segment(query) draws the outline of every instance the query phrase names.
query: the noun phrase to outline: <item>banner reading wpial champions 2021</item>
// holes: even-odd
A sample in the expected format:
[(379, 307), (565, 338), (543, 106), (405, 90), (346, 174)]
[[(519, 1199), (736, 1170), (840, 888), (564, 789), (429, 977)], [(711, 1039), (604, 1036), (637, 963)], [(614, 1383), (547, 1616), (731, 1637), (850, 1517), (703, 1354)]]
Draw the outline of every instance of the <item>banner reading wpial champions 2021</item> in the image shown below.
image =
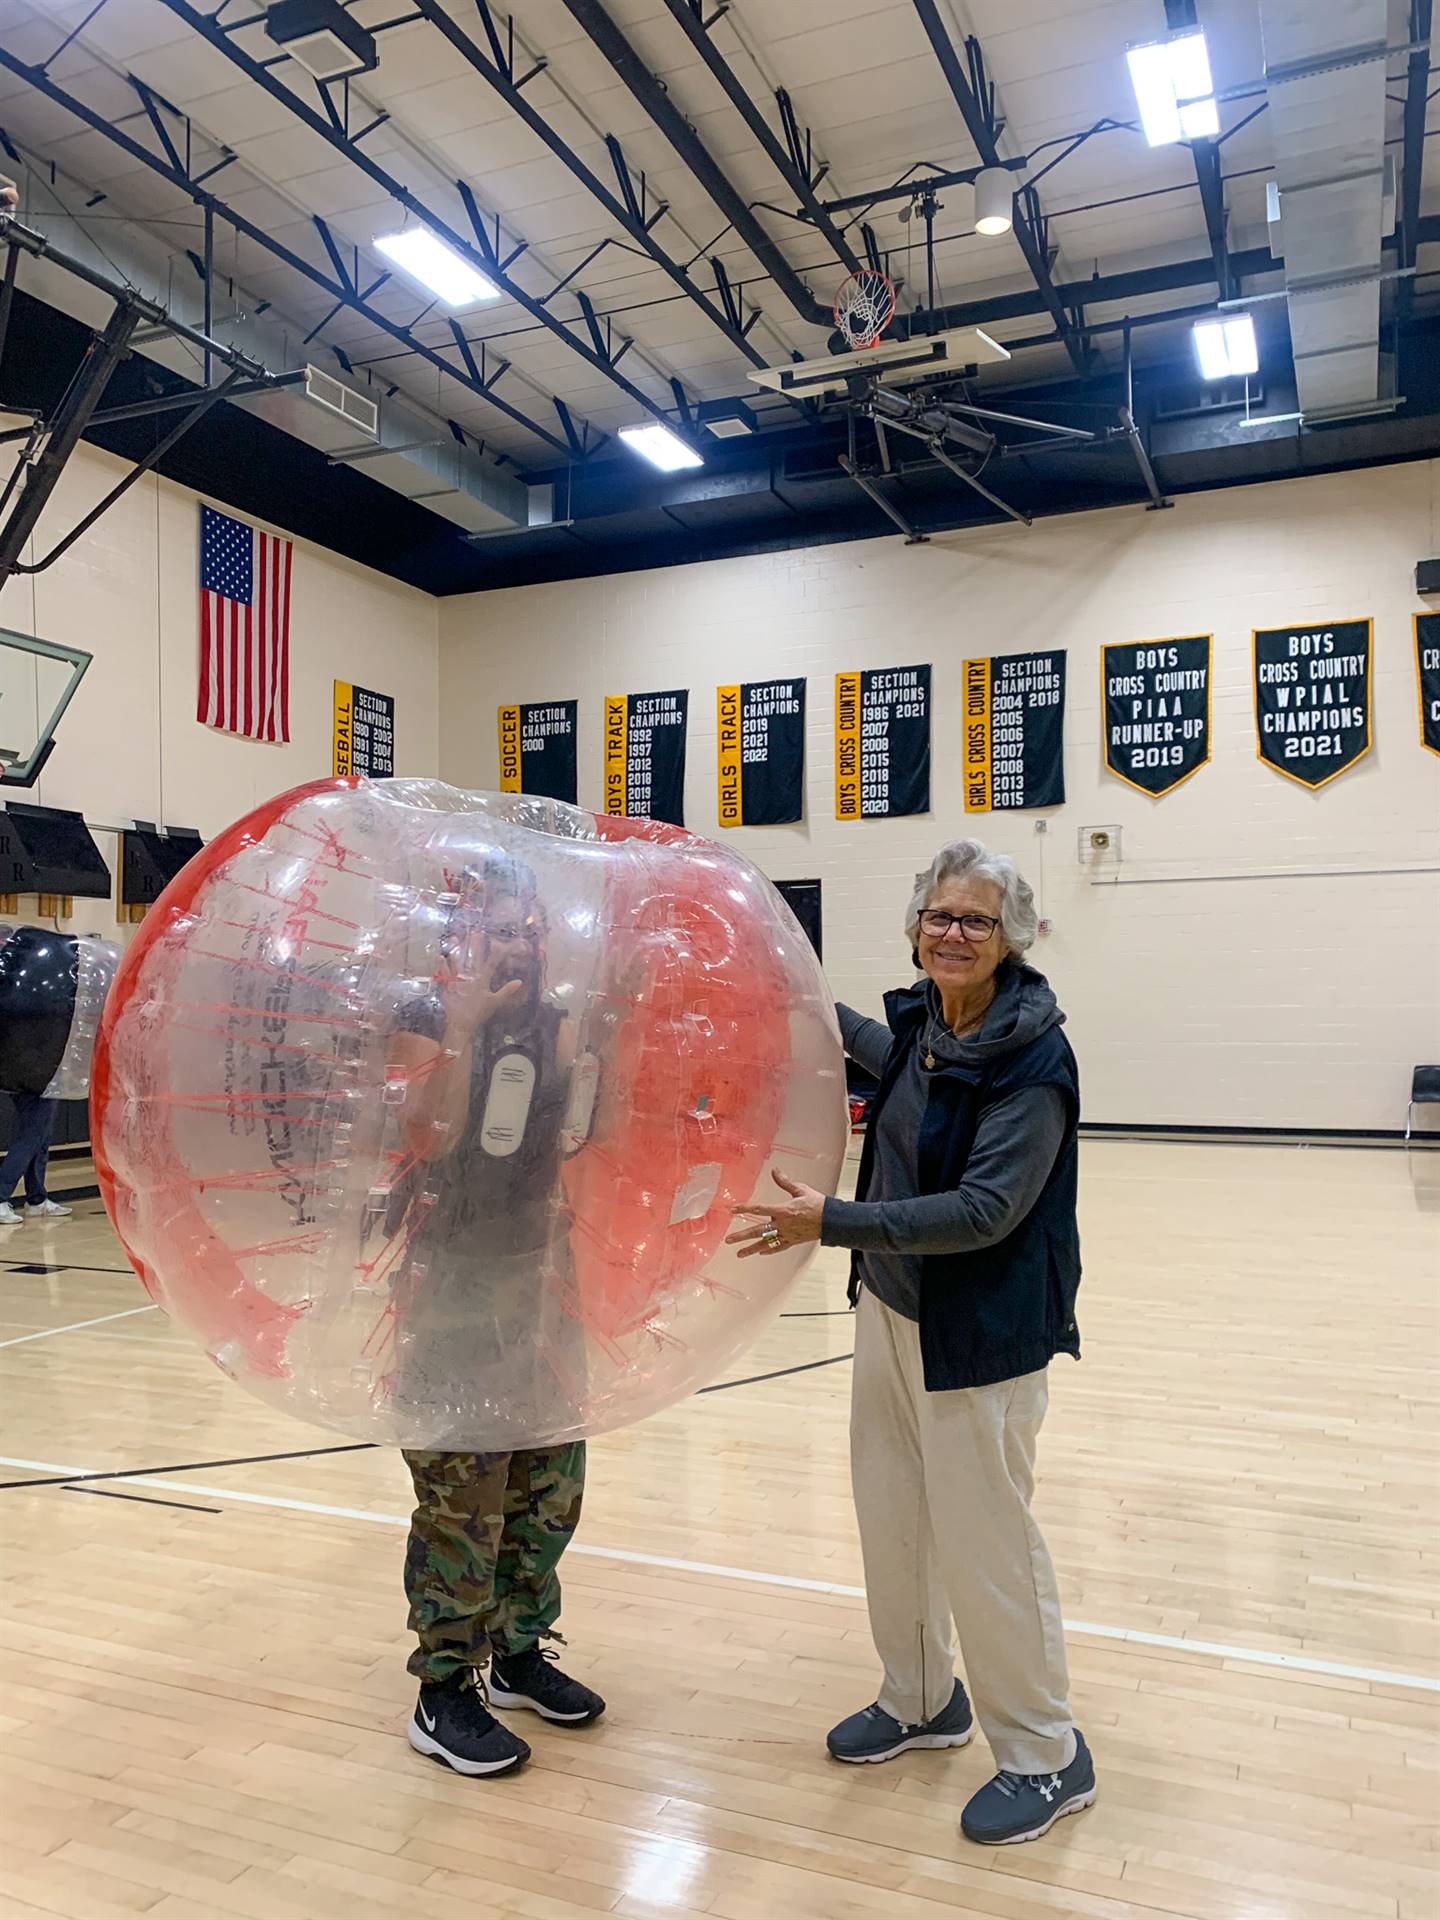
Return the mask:
[(963, 767), (966, 812), (1047, 807), (1064, 803), (1063, 732), (1066, 674), (1065, 650), (967, 659), (963, 667)]
[(576, 729), (578, 701), (565, 701), (501, 706), (498, 711), (500, 775), (501, 790), (551, 798), (574, 805), (577, 801)]
[(682, 827), (688, 705), (688, 690), (605, 697), (604, 771), (604, 811), (610, 815), (649, 818)]
[(1440, 756), (1440, 613), (1422, 613), (1415, 616), (1416, 669), (1422, 745)]
[(1253, 635), (1255, 715), (1258, 757), (1283, 775), (1311, 788), (1320, 787), (1355, 765), (1371, 746), (1370, 672), (1372, 623), (1368, 618), (1256, 630)]

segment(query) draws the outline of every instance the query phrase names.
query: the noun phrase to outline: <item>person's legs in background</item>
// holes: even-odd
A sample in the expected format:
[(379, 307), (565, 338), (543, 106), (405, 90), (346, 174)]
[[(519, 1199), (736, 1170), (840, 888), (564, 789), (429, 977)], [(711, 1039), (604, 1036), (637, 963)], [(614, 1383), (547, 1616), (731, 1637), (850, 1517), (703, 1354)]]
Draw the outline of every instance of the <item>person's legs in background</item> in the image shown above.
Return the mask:
[(27, 1209), (51, 1209), (55, 1204), (50, 1199), (47, 1189), (48, 1155), (53, 1137), (59, 1102), (39, 1097), (39, 1103), (43, 1111), (37, 1123), (37, 1145), (35, 1153), (25, 1170), (24, 1185)]
[[(27, 1198), (33, 1206), (45, 1201), (44, 1180), (56, 1103), (33, 1093), (16, 1093), (13, 1097), (15, 1116), (15, 1129), (11, 1144), (0, 1166), (0, 1224), (19, 1224), (21, 1217), (10, 1202), (21, 1179), (25, 1178)], [(40, 1170), (38, 1176), (38, 1199), (34, 1198), (37, 1177), (33, 1170), (38, 1160)]]

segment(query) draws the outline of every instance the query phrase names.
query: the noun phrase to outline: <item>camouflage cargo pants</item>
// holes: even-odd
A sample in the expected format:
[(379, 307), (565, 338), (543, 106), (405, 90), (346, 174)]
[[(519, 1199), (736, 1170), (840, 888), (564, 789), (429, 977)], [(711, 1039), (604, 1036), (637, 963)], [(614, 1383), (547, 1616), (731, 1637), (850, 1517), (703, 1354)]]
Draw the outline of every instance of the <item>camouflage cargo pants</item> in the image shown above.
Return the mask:
[(553, 1628), (562, 1604), (557, 1565), (578, 1524), (584, 1487), (585, 1445), (580, 1442), (553, 1448), (493, 1454), (405, 1451), (417, 1498), (404, 1567), (410, 1626), (420, 1643), (408, 1662), (409, 1671), (424, 1681), (444, 1680), (460, 1670), (483, 1665), (490, 1648), (510, 1656), (528, 1650)]

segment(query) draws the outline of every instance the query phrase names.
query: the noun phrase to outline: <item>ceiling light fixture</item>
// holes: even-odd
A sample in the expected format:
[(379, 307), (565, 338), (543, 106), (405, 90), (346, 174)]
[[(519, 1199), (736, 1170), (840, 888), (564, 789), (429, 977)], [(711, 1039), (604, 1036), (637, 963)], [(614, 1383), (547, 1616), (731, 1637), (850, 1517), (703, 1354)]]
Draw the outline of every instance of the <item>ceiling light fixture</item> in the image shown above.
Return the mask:
[(398, 232), (376, 237), (373, 243), (377, 251), (448, 307), (459, 308), (499, 297), (497, 287), (471, 267), (458, 252), (423, 226), (413, 226)]
[(1253, 319), (1248, 312), (1224, 318), (1197, 322), (1193, 328), (1193, 338), (1202, 376), (1208, 380), (1253, 374), (1259, 370), (1258, 349)]
[(667, 427), (657, 422), (645, 426), (620, 429), (619, 437), (626, 445), (662, 471), (671, 472), (704, 466), (703, 458)]
[(1160, 146), (1219, 134), (1219, 119), (1204, 32), (1197, 27), (1183, 29), (1160, 40), (1132, 45), (1127, 50), (1127, 61), (1143, 130), (1150, 146)]
[(975, 231), (988, 236), (999, 235), (1011, 230), (1013, 222), (1013, 180), (1009, 169), (995, 167), (981, 170), (974, 180), (975, 206)]

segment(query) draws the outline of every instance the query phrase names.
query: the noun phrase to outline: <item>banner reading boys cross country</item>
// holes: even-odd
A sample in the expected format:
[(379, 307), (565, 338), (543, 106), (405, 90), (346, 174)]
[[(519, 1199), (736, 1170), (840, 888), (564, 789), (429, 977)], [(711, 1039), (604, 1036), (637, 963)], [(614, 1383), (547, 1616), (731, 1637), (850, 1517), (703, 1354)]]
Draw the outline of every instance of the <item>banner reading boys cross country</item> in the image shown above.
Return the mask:
[(930, 807), (930, 758), (931, 666), (837, 673), (836, 677), (836, 818), (841, 820), (926, 813)]
[(1424, 613), (1415, 615), (1416, 666), (1422, 745), (1440, 756), (1440, 613)]
[(1257, 756), (1283, 775), (1316, 789), (1355, 764), (1371, 746), (1370, 693), (1371, 622), (1368, 618), (1254, 631), (1253, 641)]
[(539, 796), (577, 804), (576, 726), (578, 701), (568, 701), (501, 706), (498, 711), (500, 775), (501, 790)]
[(717, 689), (718, 815), (721, 827), (784, 824), (803, 819), (804, 747), (806, 680), (802, 678), (724, 686)]
[(604, 774), (604, 811), (611, 815), (649, 818), (683, 827), (683, 798), (685, 773), (688, 691), (605, 697)]
[(1063, 735), (1066, 659), (1064, 649), (1051, 652), (969, 659), (964, 662), (964, 753), (965, 811), (970, 812), (1047, 807), (1064, 803)]
[(1211, 635), (1154, 642), (1102, 646), (1102, 699), (1106, 767), (1119, 778), (1149, 795), (1163, 795), (1191, 776), (1210, 759), (1210, 695)]

